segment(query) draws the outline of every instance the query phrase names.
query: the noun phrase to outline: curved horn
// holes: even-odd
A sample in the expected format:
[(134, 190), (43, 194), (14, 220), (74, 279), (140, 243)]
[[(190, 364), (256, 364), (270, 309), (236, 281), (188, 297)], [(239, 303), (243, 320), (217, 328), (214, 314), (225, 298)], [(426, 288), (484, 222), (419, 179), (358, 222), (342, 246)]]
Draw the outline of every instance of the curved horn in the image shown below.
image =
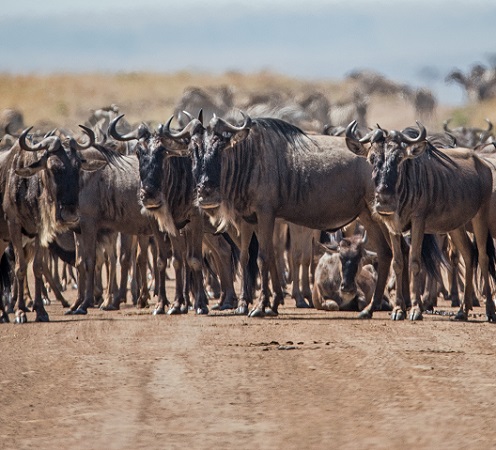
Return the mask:
[(415, 138), (411, 138), (401, 133), (400, 134), (402, 141), (409, 144), (413, 144), (425, 141), (427, 134), (427, 132), (424, 126), (418, 121), (416, 121), (417, 125), (419, 129), (419, 135)]
[(184, 129), (177, 133), (173, 133), (170, 129), (170, 124), (174, 118), (173, 114), (165, 125), (161, 127), (160, 135), (171, 138), (177, 140), (185, 138), (190, 136), (192, 131), (199, 123), (198, 119), (192, 119)]
[(365, 230), (363, 234), (361, 242), (363, 246), (364, 245), (367, 243), (368, 237), (367, 230)]
[(485, 142), (489, 137), (493, 128), (493, 125), (491, 121), (487, 118), (485, 120), (488, 124), (487, 130), (483, 131), (480, 135), (480, 139), (479, 139), (481, 143)]
[(90, 128), (87, 127), (83, 125), (79, 125), (80, 128), (88, 135), (89, 139), (88, 143), (84, 144), (79, 144), (76, 140), (77, 149), (80, 150), (84, 150), (89, 148), (95, 144), (96, 139), (94, 131)]
[(140, 127), (129, 133), (124, 135), (119, 134), (116, 129), (117, 124), (120, 119), (125, 115), (121, 114), (111, 121), (108, 128), (108, 134), (114, 139), (120, 141), (125, 141), (138, 140), (140, 136)]
[(355, 134), (355, 133), (357, 126), (357, 122), (358, 121), (354, 120), (346, 127), (345, 133), (345, 137), (352, 140), (358, 140)]
[(218, 117), (218, 121), (226, 128), (230, 131), (233, 132), (237, 132), (242, 131), (248, 128), (251, 128), (252, 124), (252, 120), (247, 114), (240, 110), (240, 112), (242, 115), (244, 119), (244, 123), (239, 127), (237, 127)]
[(19, 144), (22, 150), (33, 152), (46, 149), (55, 150), (57, 142), (60, 146), (60, 139), (56, 136), (50, 136), (44, 139), (39, 143), (35, 145), (31, 146), (31, 145), (27, 143), (26, 137), (29, 132), (33, 127), (31, 126), (23, 131), (19, 137)]
[(203, 111), (202, 107), (199, 111), (198, 115), (198, 119), (203, 125)]
[(453, 131), (449, 129), (448, 125), (451, 120), (452, 119), (448, 119), (443, 122), (443, 127), (444, 131), (451, 133), (453, 132)]
[(193, 116), (188, 112), (184, 110), (182, 112), (189, 120), (189, 121), (193, 120)]

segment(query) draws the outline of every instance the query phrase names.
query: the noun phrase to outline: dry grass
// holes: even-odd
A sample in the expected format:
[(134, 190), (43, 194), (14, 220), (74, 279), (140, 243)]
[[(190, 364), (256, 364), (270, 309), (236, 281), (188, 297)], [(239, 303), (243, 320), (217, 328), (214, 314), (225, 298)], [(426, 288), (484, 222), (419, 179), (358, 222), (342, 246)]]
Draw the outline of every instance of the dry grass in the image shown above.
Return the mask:
[[(235, 93), (250, 93), (262, 90), (286, 90), (297, 91), (310, 87), (324, 92), (332, 101), (336, 102), (350, 98), (353, 86), (340, 81), (330, 80), (310, 81), (296, 79), (268, 72), (249, 74), (229, 72), (220, 75), (186, 72), (179, 72), (171, 74), (151, 73), (122, 73), (108, 74), (104, 73), (37, 75), (20, 75), (0, 74), (0, 109), (11, 107), (19, 109), (23, 112), (26, 125), (43, 125), (47, 128), (56, 126), (74, 129), (88, 117), (90, 110), (115, 103), (131, 122), (149, 121), (162, 122), (170, 116), (176, 103), (186, 88), (191, 86), (206, 87), (226, 85), (232, 88)], [(372, 97), (370, 104), (368, 117), (371, 124), (379, 123), (386, 128), (402, 128), (415, 122), (415, 114), (411, 105), (402, 100), (382, 97)], [(481, 125), (486, 116), (496, 124), (496, 101), (477, 105), (454, 109), (439, 107), (436, 115), (428, 126), (432, 129), (439, 129), (443, 120), (453, 116), (453, 124)]]

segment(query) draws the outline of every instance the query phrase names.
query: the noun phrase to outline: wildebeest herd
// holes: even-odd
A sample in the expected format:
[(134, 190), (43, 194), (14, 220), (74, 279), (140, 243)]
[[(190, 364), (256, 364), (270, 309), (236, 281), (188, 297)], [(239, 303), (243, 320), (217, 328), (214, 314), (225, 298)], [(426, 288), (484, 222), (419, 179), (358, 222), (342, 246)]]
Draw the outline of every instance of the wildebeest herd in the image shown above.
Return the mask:
[[(176, 114), (163, 124), (131, 126), (115, 105), (95, 112), (77, 137), (58, 129), (41, 135), (13, 120), (8, 122), (0, 156), (0, 217), (2, 302), (0, 322), (9, 322), (8, 312), (14, 312), (17, 324), (27, 322), (26, 279), (28, 261), (32, 260), (35, 284), (32, 308), (38, 321), (50, 320), (44, 306), (47, 296), (45, 281), (70, 314), (87, 314), (89, 307), (98, 306), (107, 310), (118, 309), (126, 299), (130, 277), (133, 301), (140, 309), (149, 305), (151, 284), (157, 300), (153, 314), (182, 314), (193, 308), (197, 314), (208, 314), (209, 307), (255, 317), (277, 314), (290, 282), (296, 307), (359, 311), (359, 318), (371, 318), (375, 310), (390, 309), (392, 320), (421, 320), (425, 311), (432, 311), (441, 292), (460, 308), (455, 318), (466, 321), (474, 302), (485, 302), (487, 321), (496, 322), (491, 284), (496, 278), (496, 254), (492, 237), (496, 236), (495, 142), (490, 121), (486, 128), (450, 128), (447, 120), (443, 133), (430, 134), (422, 124), (400, 130), (365, 127), (363, 115), (347, 124), (323, 124), (320, 131), (311, 126), (310, 99), (302, 110), (273, 107), (241, 110), (231, 109), (219, 112), (204, 99), (205, 104), (180, 103)], [(60, 275), (72, 274), (71, 266), (76, 269), (77, 300), (70, 306), (63, 298)], [(175, 296), (170, 302), (166, 295), (167, 267), (171, 262), (175, 275)], [(235, 292), (235, 277), (240, 277), (241, 292)], [(217, 305), (209, 305), (209, 295), (219, 298)]]

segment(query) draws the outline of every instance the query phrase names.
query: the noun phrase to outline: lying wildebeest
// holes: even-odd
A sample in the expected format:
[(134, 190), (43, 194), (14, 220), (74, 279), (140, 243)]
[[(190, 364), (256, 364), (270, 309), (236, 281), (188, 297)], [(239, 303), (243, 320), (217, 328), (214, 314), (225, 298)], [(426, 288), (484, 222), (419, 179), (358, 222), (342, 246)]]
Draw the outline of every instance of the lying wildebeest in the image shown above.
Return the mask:
[(361, 311), (369, 304), (375, 290), (377, 275), (373, 265), (376, 255), (366, 250), (365, 245), (367, 239), (366, 235), (356, 235), (349, 237), (345, 237), (338, 242), (333, 242), (326, 244), (320, 244), (325, 248), (325, 253), (320, 259), (315, 271), (315, 279), (312, 292), (312, 298), (315, 309), (334, 311), (338, 310), (351, 311)]
[(33, 267), (35, 278), (35, 293), (33, 309), (36, 313), (36, 321), (48, 321), (49, 319), (42, 301), (42, 279), (43, 267), (41, 247), (47, 247), (57, 234), (61, 233), (76, 225), (79, 219), (79, 183), (81, 171), (95, 171), (106, 165), (106, 160), (86, 160), (79, 151), (89, 149), (94, 143), (94, 135), (89, 129), (82, 127), (89, 137), (88, 143), (81, 145), (73, 138), (63, 141), (57, 136), (48, 136), (37, 144), (31, 145), (26, 138), (31, 128), (25, 129), (11, 150), (0, 155), (0, 184), (3, 190), (3, 208), (8, 226), (8, 237), (13, 245), (15, 257), (15, 273), (17, 285), (18, 299), (16, 306), (16, 322), (23, 323), (27, 321), (24, 294), (24, 286), (27, 264), (23, 248), (23, 240), (27, 237), (33, 239), (35, 244)]
[(420, 276), (421, 264), (421, 249), (425, 233), (448, 233), (465, 261), (465, 293), (463, 303), (455, 318), (465, 321), (472, 306), (474, 249), (466, 231), (467, 224), (471, 224), (475, 236), (486, 298), (486, 313), (488, 321), (496, 321), (496, 313), (489, 283), (489, 269), (494, 276), (494, 244), (488, 228), (491, 196), (493, 182), (491, 169), (473, 150), (461, 148), (439, 150), (428, 142), (426, 129), (418, 122), (420, 131), (416, 137), (397, 131), (374, 130), (361, 140), (356, 139), (353, 132), (356, 125), (353, 121), (347, 128), (346, 139), (348, 147), (354, 154), (367, 158), (373, 168), (373, 179), (375, 186), (374, 213), (389, 229), (393, 249), (394, 267), (397, 278), (397, 304), (392, 318), (403, 319), (406, 309), (404, 303), (401, 274), (403, 265), (403, 257), (399, 239), (404, 231), (411, 231), (411, 243), (409, 255), (409, 268), (412, 276), (411, 291), (412, 308), (410, 314), (410, 320), (422, 320), (421, 282)]
[(250, 312), (250, 316), (262, 316), (268, 313), (276, 314), (283, 295), (277, 272), (271, 274), (275, 293), (272, 309), (270, 309), (269, 268), (273, 265), (274, 255), (272, 238), (275, 218), (280, 217), (297, 224), (320, 230), (335, 230), (349, 223), (358, 217), (367, 229), (370, 241), (378, 254), (378, 280), (373, 300), (361, 313), (361, 317), (371, 317), (374, 309), (380, 305), (388, 275), (392, 252), (388, 246), (385, 228), (372, 218), (369, 204), (373, 200), (374, 190), (371, 178), (372, 170), (366, 161), (351, 154), (346, 148), (345, 139), (328, 136), (308, 136), (298, 128), (278, 119), (264, 118), (252, 119), (245, 115), (242, 126), (235, 126), (218, 117), (213, 118), (206, 129), (194, 118), (176, 138), (190, 139), (193, 144), (187, 153), (192, 157), (199, 206), (205, 209), (218, 208), (226, 224), (239, 216), (257, 226), (262, 287), (258, 305)]

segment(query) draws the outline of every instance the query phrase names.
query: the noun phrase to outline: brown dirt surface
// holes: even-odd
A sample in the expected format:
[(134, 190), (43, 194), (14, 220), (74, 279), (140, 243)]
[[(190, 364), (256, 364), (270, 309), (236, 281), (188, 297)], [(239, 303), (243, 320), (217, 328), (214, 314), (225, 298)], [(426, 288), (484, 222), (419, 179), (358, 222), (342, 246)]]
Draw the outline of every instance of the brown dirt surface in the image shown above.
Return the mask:
[[(127, 305), (112, 313), (90, 308), (88, 316), (65, 316), (62, 306), (54, 303), (47, 307), (51, 323), (0, 324), (0, 448), (5, 449), (320, 449), (409, 449), (496, 448), (495, 326), (484, 322), (484, 316), (477, 315), (466, 323), (455, 323), (447, 316), (427, 315), (422, 322), (392, 322), (386, 312), (375, 313), (373, 320), (359, 321), (354, 313), (297, 310), (289, 297), (276, 318), (259, 319), (235, 316), (227, 312), (213, 312), (207, 316), (152, 316), (149, 311)], [(440, 308), (449, 311), (448, 303), (440, 300)], [(67, 291), (65, 296), (72, 301), (75, 291)], [(34, 313), (28, 313), (29, 320), (34, 320)]]

